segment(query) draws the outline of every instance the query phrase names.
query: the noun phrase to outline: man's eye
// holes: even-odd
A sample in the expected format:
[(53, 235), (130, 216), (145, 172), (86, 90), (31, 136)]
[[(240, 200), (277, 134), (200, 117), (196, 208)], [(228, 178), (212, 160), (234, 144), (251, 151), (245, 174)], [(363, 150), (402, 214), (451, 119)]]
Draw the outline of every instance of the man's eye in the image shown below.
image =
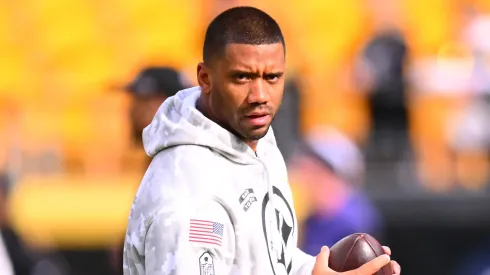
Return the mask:
[(244, 74), (237, 74), (236, 76), (235, 74), (235, 79), (236, 79), (240, 81), (248, 80), (249, 78), (250, 77)]
[(279, 76), (277, 75), (268, 75), (264, 78), (268, 81), (277, 81), (279, 78)]

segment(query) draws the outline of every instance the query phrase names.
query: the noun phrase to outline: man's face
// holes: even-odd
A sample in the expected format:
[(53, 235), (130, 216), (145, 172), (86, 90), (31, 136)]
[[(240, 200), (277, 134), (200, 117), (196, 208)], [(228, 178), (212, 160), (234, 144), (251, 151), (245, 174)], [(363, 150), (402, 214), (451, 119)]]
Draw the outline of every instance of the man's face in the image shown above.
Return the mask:
[(165, 97), (157, 95), (151, 96), (142, 96), (134, 95), (132, 98), (130, 113), (130, 117), (132, 130), (131, 131), (133, 139), (139, 144), (142, 140), (142, 132), (144, 128), (150, 124), (158, 109), (165, 99)]
[[(257, 140), (265, 136), (271, 124), (273, 118), (281, 103), (284, 87), (285, 58), (283, 46), (280, 42), (276, 44), (257, 45), (239, 44), (229, 44), (226, 48), (224, 55), (216, 58), (206, 70), (205, 85), (201, 85), (204, 94), (208, 94), (210, 111), (219, 124), (246, 140)], [(199, 77), (203, 76), (199, 72)]]

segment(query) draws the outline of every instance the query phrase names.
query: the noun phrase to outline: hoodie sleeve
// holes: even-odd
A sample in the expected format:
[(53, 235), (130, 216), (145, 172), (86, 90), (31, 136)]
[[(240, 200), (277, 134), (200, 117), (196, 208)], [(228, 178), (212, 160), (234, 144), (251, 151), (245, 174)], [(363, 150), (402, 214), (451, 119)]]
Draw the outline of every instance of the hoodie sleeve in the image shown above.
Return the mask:
[(218, 203), (213, 201), (205, 203), (192, 203), (184, 209), (176, 207), (158, 214), (151, 223), (148, 229), (145, 241), (145, 259), (146, 275), (173, 275), (230, 274), (235, 254), (235, 235), (231, 221), (225, 209)]
[(295, 254), (293, 257), (293, 275), (311, 275), (316, 259), (317, 258), (312, 256), (308, 254), (307, 254), (300, 249), (296, 248)]

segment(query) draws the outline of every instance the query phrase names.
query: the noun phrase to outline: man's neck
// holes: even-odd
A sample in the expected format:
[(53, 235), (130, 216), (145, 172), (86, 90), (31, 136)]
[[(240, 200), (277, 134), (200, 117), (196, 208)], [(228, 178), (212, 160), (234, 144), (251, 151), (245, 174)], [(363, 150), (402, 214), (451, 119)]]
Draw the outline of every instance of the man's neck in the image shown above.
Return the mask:
[(244, 141), (255, 153), (257, 156), (256, 152), (257, 153), (256, 151), (257, 149), (258, 140), (254, 140), (252, 141)]
[(208, 113), (207, 109), (205, 105), (206, 105), (201, 95), (197, 100), (196, 102), (196, 106), (195, 106), (198, 111), (199, 111), (205, 116), (210, 119), (214, 121), (208, 114)]

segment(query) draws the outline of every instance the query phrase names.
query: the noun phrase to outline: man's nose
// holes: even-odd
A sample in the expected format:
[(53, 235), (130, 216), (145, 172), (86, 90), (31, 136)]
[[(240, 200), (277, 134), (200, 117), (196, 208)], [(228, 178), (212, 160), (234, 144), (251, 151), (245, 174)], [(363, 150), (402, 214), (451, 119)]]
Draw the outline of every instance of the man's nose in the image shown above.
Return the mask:
[(252, 82), (247, 99), (249, 104), (260, 104), (267, 103), (269, 100), (269, 94), (267, 90), (267, 85), (265, 85), (264, 80), (259, 78)]

